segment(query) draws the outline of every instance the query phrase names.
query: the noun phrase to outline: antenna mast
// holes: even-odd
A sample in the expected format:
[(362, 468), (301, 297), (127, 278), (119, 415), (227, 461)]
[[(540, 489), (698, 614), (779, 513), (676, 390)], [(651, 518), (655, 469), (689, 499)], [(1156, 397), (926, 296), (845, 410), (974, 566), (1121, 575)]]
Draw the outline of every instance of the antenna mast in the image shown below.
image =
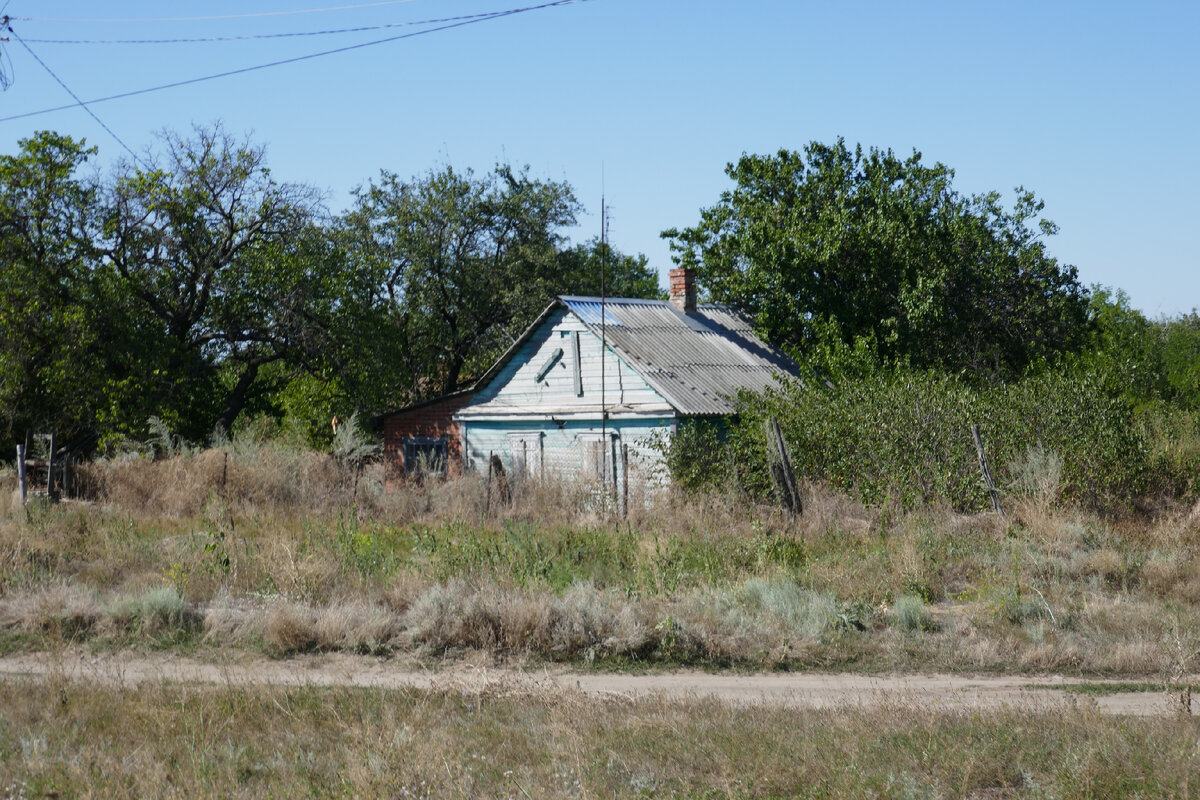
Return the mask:
[(602, 342), (600, 366), (601, 388), (601, 474), (603, 491), (607, 497), (608, 452), (609, 448), (606, 430), (607, 411), (606, 406), (606, 382), (605, 378), (606, 344), (606, 265), (607, 257), (606, 232), (607, 226), (606, 201), (602, 175), (601, 234), (600, 247), (601, 281), (601, 338)]

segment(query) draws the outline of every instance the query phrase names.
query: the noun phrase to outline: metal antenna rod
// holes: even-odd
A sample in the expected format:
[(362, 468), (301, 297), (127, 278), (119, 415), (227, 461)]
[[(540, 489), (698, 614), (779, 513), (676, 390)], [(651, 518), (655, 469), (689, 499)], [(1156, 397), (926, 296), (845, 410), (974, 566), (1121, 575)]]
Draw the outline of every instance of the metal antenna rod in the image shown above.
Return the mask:
[(606, 202), (602, 176), (601, 237), (600, 249), (601, 271), (601, 335), (602, 342), (600, 368), (601, 366), (601, 474), (603, 490), (607, 496), (607, 467), (608, 444), (606, 432), (606, 377), (605, 372), (606, 350), (606, 234), (607, 223), (606, 216)]

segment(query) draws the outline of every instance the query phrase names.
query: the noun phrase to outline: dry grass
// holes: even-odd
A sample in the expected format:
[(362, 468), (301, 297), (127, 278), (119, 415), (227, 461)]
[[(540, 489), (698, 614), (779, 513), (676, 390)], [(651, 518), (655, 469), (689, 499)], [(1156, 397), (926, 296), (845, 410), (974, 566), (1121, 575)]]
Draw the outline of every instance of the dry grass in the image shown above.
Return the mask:
[(587, 488), (551, 483), (526, 485), (510, 507), (488, 507), (484, 484), (474, 476), (384, 490), (375, 471), (350, 475), (326, 455), (266, 448), (208, 452), (156, 462), (145, 460), (92, 465), (96, 502), (19, 507), (0, 489), (0, 639), (10, 650), (84, 638), (126, 646), (141, 639), (163, 646), (251, 647), (280, 655), (314, 649), (372, 653), (406, 650), (438, 657), (476, 649), (497, 657), (866, 669), (1033, 670), (1149, 675), (1199, 666), (1200, 564), (1199, 516), (1173, 512), (1155, 520), (1112, 521), (1051, 505), (1045, 495), (1010, 502), (1008, 522), (993, 515), (963, 516), (938, 508), (903, 514), (889, 507), (869, 509), (819, 487), (808, 487), (805, 517), (795, 520), (737, 497), (663, 494), (634, 504), (628, 520), (602, 514)]
[(659, 797), (764, 798), (769, 797), (1030, 798), (1191, 797), (1200, 779), (1200, 723), (1190, 717), (1139, 720), (1104, 717), (1085, 708), (1067, 713), (934, 711), (897, 700), (855, 710), (826, 711), (731, 707), (714, 701), (592, 699), (570, 692), (530, 695), (497, 688), (481, 692), (356, 689), (195, 687), (155, 683), (123, 690), (55, 679), (43, 682), (15, 680), (0, 684), (0, 791), (7, 797), (141, 798), (146, 797)]

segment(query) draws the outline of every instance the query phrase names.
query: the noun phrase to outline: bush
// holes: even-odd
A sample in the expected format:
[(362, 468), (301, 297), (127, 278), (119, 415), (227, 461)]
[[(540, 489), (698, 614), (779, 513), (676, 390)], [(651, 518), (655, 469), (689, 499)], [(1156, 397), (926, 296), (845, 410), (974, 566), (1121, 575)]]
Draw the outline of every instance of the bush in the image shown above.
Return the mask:
[(119, 598), (112, 603), (107, 610), (109, 616), (117, 625), (128, 628), (140, 627), (145, 633), (156, 633), (187, 629), (195, 626), (198, 620), (194, 612), (189, 609), (184, 598), (174, 586), (151, 587), (138, 594)]
[(892, 621), (895, 627), (907, 632), (929, 631), (935, 629), (932, 617), (925, 603), (921, 598), (910, 595), (904, 595), (896, 599), (892, 613)]
[(668, 469), (676, 485), (688, 492), (699, 492), (723, 489), (735, 480), (734, 462), (729, 451), (729, 426), (723, 421), (719, 422), (707, 419), (692, 419), (681, 422), (675, 435), (662, 440), (661, 444)]
[(1108, 389), (1103, 375), (1085, 371), (1037, 374), (1010, 384), (976, 387), (961, 378), (935, 372), (890, 367), (834, 385), (818, 379), (794, 381), (771, 393), (740, 397), (740, 415), (726, 451), (734, 455), (741, 488), (756, 495), (769, 490), (763, 420), (773, 416), (779, 419), (797, 476), (824, 482), (871, 505), (892, 498), (906, 508), (946, 501), (962, 511), (987, 509), (990, 500), (980, 476), (970, 425), (980, 424), (992, 473), (1002, 484), (1007, 475), (1023, 482), (1036, 478), (1039, 490), (1104, 510), (1128, 505), (1150, 485), (1152, 469), (1148, 439), (1130, 405)]

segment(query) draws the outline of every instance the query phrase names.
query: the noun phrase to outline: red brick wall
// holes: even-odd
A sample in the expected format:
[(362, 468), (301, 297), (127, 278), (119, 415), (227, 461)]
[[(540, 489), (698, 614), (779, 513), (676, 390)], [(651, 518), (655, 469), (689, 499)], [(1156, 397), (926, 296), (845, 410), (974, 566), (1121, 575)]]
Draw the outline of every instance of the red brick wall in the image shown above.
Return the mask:
[(433, 401), (386, 415), (383, 419), (384, 456), (388, 467), (388, 480), (392, 481), (405, 476), (404, 444), (407, 437), (446, 437), (447, 443), (448, 471), (452, 474), (458, 474), (462, 469), (461, 432), (459, 425), (452, 420), (453, 415), (470, 402), (473, 395), (464, 394)]
[(696, 312), (696, 290), (695, 285), (696, 275), (695, 271), (689, 268), (676, 268), (669, 271), (669, 296), (672, 303), (685, 312)]

